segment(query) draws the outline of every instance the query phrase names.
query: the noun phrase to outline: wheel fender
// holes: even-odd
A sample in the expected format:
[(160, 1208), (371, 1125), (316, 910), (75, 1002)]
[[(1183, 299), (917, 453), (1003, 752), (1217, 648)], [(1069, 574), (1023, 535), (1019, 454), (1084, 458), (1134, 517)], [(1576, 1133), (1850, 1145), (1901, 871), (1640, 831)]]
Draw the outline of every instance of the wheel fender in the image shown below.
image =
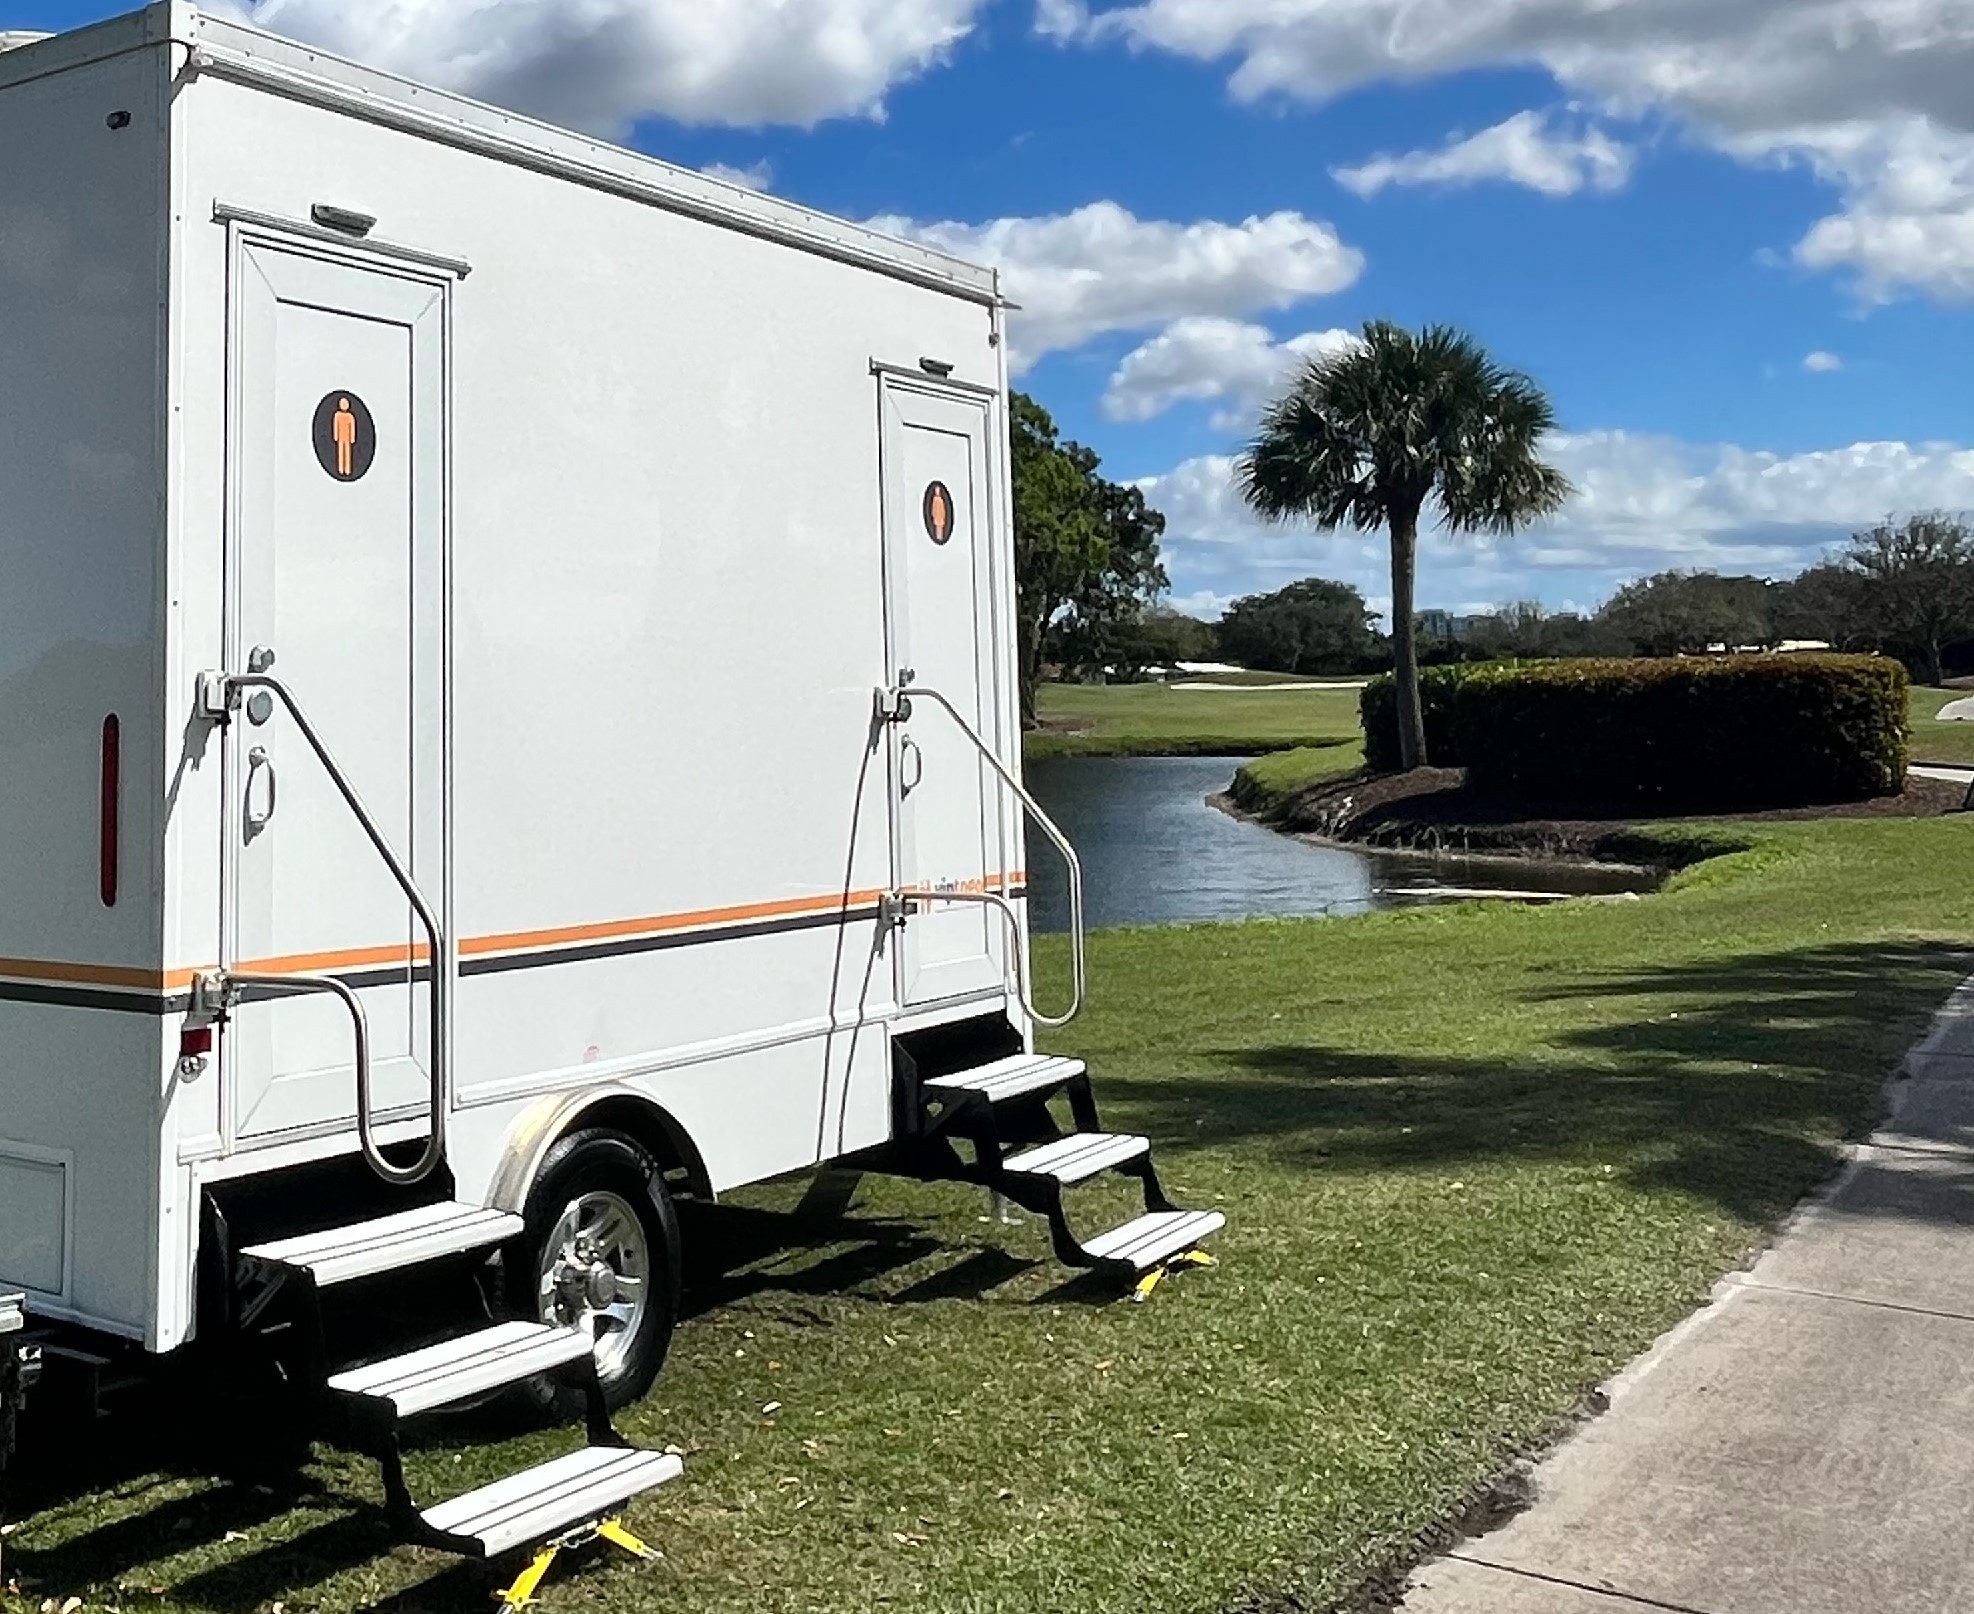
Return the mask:
[(553, 1146), (580, 1123), (600, 1119), (599, 1112), (607, 1111), (625, 1130), (649, 1145), (662, 1137), (664, 1146), (653, 1151), (688, 1171), (696, 1191), (710, 1193), (705, 1168), (687, 1133), (672, 1116), (643, 1093), (619, 1083), (574, 1092), (547, 1095), (523, 1111), (509, 1127), (488, 1197), (489, 1206), (516, 1214), (524, 1213), (527, 1199)]

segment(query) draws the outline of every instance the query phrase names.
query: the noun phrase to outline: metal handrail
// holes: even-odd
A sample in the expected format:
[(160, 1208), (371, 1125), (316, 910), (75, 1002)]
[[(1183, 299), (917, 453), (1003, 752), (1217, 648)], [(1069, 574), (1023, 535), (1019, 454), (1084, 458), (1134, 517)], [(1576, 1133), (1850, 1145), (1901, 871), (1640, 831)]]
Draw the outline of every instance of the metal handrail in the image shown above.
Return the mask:
[(889, 710), (902, 722), (909, 712), (904, 703), (923, 697), (943, 708), (1058, 851), (1067, 866), (1072, 954), (1072, 1001), (1063, 1015), (1045, 1015), (1033, 1000), (1027, 933), (1007, 900), (990, 893), (911, 892), (907, 897), (943, 900), (991, 900), (1000, 903), (1013, 928), (1016, 947), (1016, 985), (1026, 1014), (1037, 1023), (1053, 1028), (1069, 1024), (1081, 1011), (1086, 995), (1085, 927), (1082, 862), (1072, 843), (1027, 788), (944, 694), (930, 687), (906, 685), (885, 692)]
[(428, 942), (431, 974), (430, 1051), (430, 1133), (421, 1157), (408, 1167), (394, 1166), (383, 1154), (374, 1135), (368, 1022), (356, 993), (344, 982), (329, 976), (275, 976), (222, 972), (229, 987), (246, 986), (306, 993), (326, 991), (337, 995), (352, 1012), (356, 1033), (356, 1110), (360, 1145), (366, 1161), (375, 1173), (392, 1184), (409, 1185), (424, 1181), (444, 1159), (446, 1140), (445, 1110), (446, 1078), (450, 1063), (450, 1028), (447, 1010), (444, 934), (436, 915), (291, 690), (281, 680), (263, 672), (205, 675), (207, 709), (230, 715), (241, 690), (265, 689), (280, 700), (421, 922)]

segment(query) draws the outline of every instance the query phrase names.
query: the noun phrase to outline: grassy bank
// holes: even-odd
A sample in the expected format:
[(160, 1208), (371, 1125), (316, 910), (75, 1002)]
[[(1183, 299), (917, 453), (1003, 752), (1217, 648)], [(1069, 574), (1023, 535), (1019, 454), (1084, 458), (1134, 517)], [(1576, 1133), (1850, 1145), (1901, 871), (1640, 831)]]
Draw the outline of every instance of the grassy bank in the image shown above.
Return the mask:
[(1181, 689), (1158, 683), (1107, 686), (1047, 684), (1037, 694), (1043, 731), (1027, 735), (1023, 749), (1030, 758), (1060, 755), (1245, 755), (1300, 746), (1327, 748), (1361, 747), (1357, 691), (1314, 684), (1294, 689), (1219, 688)]
[(1912, 736), (1911, 755), (1914, 761), (1974, 766), (1974, 723), (1940, 722), (1937, 718), (1938, 711), (1950, 701), (1965, 698), (1972, 692), (1965, 689), (1938, 689), (1921, 686), (1913, 688), (1910, 695)]
[[(878, 1182), (843, 1223), (803, 1224), (787, 1213), (797, 1189), (769, 1188), (691, 1217), (689, 1315), (656, 1393), (623, 1420), (629, 1434), (688, 1452), (687, 1478), (631, 1513), (666, 1558), (645, 1568), (604, 1560), (547, 1588), (544, 1607), (659, 1614), (1063, 1611), (1320, 1609), (1434, 1520), (1693, 1304), (1836, 1159), (1837, 1141), (1869, 1123), (1883, 1075), (1970, 963), (1974, 889), (1943, 875), (1974, 855), (1974, 820), (1750, 826), (1750, 849), (1681, 874), (1666, 893), (1637, 903), (1423, 910), (1346, 920), (1113, 932), (1093, 939), (1093, 1009), (1059, 1044), (1092, 1060), (1111, 1126), (1152, 1134), (1174, 1194), (1229, 1213), (1219, 1270), (1186, 1275), (1144, 1305), (1097, 1305), (1050, 1264), (1040, 1227), (988, 1225), (973, 1193)], [(156, 1430), (107, 1423), (67, 1449), (68, 1481), (44, 1450), (7, 1562), (28, 1596), (152, 1610), (484, 1610), (484, 1585), (430, 1554), (385, 1550), (367, 1465), (321, 1454), (299, 1499), (201, 1479), (167, 1405)], [(411, 1457), (414, 1484), (443, 1495), (569, 1443), (559, 1432), (478, 1444), (483, 1424), (443, 1431)]]

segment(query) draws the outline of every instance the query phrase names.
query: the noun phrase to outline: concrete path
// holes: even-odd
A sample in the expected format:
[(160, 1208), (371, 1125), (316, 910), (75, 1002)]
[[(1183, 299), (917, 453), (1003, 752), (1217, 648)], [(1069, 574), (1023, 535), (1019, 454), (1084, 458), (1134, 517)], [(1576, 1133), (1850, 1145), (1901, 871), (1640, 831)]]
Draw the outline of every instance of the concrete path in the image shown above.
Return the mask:
[(1908, 767), (1908, 774), (1916, 777), (1959, 784), (1974, 784), (1974, 768), (1955, 767), (1946, 765), (1913, 764)]
[(1804, 1209), (1754, 1269), (1722, 1283), (1711, 1306), (1673, 1331), (1610, 1386), (1611, 1407), (1536, 1468), (1536, 1505), (1511, 1523), (1416, 1571), (1405, 1614), (1616, 1614), (1649, 1609), (1685, 1614), (1957, 1614), (1974, 1608), (1974, 982), (1968, 983), (1906, 1061), (1912, 1079), (1895, 1090), (1895, 1114), (1854, 1157), (1830, 1192)]

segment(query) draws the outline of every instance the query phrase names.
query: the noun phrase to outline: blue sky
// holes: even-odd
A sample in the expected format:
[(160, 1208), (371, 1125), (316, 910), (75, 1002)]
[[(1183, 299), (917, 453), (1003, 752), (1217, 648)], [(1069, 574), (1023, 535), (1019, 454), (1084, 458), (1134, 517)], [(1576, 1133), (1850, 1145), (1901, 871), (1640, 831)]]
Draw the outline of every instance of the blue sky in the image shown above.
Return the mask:
[[(1565, 432), (1552, 449), (1581, 492), (1556, 523), (1491, 546), (1428, 543), (1421, 601), (1469, 609), (1521, 598), (1588, 606), (1626, 578), (1677, 564), (1789, 573), (1856, 526), (1899, 508), (1974, 506), (1974, 388), (1968, 380), (1974, 282), (1974, 0), (1255, 0), (1152, 0), (1095, 8), (1067, 0), (240, 0), (254, 19), (360, 58), (616, 137), (684, 165), (727, 169), (801, 201), (1001, 262), (1023, 313), (1013, 329), (1023, 385), (1167, 512), (1174, 602), (1210, 615), (1236, 595), (1320, 572), (1385, 595), (1381, 540), (1255, 528), (1228, 492), (1227, 469), (1260, 400), (1306, 354), (1370, 317), (1460, 323), (1552, 391)], [(123, 8), (82, 0), (0, 0), (0, 29), (63, 29)]]

